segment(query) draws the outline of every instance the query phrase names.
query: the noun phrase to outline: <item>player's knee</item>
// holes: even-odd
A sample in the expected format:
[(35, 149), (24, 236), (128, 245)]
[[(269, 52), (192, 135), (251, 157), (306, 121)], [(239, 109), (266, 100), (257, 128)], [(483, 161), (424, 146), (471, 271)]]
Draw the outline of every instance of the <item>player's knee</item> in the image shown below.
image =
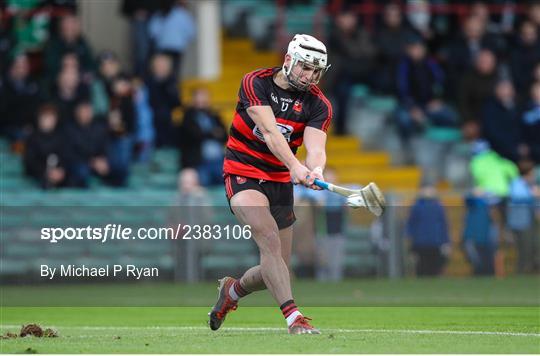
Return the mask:
[(271, 229), (260, 233), (261, 238), (260, 251), (262, 254), (271, 255), (281, 256), (281, 244), (278, 231), (275, 231)]

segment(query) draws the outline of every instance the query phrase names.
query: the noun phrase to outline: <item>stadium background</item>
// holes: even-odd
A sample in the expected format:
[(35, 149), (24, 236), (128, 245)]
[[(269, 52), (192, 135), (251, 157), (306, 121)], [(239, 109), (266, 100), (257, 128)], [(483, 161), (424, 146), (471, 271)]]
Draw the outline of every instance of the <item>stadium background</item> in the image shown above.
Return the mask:
[[(387, 2), (363, 1), (282, 1), (205, 0), (181, 2), (193, 18), (195, 34), (183, 51), (180, 73), (172, 74), (178, 100), (169, 106), (170, 132), (179, 132), (193, 102), (192, 93), (202, 88), (210, 94), (210, 106), (227, 128), (233, 117), (239, 83), (246, 72), (262, 67), (280, 66), (286, 45), (294, 33), (312, 33), (328, 45), (331, 69), (321, 86), (345, 124), (339, 133), (333, 123), (327, 146), (328, 165), (339, 183), (356, 185), (374, 181), (384, 190), (390, 206), (383, 218), (376, 220), (366, 212), (340, 208), (345, 216), (342, 264), (346, 281), (335, 285), (336, 297), (327, 290), (319, 271), (327, 265), (320, 255), (332, 214), (317, 198), (299, 188), (293, 266), (297, 296), (311, 306), (399, 305), (432, 306), (527, 306), (535, 308), (522, 311), (525, 331), (538, 331), (539, 216), (528, 228), (524, 243), (508, 225), (509, 210), (503, 204), (511, 199), (508, 192), (492, 195), (471, 172), (472, 153), (482, 138), (478, 128), (487, 122), (480, 117), (465, 119), (457, 96), (459, 84), (474, 67), (473, 60), (461, 64), (461, 29), (470, 17), (482, 18), (483, 34), (490, 39), (482, 44), (498, 57), (495, 83), (512, 77), (516, 68), (536, 73), (540, 59), (539, 38), (522, 59), (519, 38), (521, 24), (528, 19), (539, 31), (538, 3), (491, 2), (401, 1), (392, 4), (403, 12), (398, 47), (424, 44), (447, 78), (444, 92), (435, 94), (457, 114), (449, 125), (426, 121), (411, 131), (396, 118), (405, 101), (394, 84), (398, 81), (397, 66), (405, 52), (398, 49), (395, 63), (385, 56), (385, 42), (380, 42)], [(2, 98), (1, 181), (1, 266), (4, 324), (33, 316), (32, 311), (8, 307), (37, 306), (204, 306), (212, 304), (214, 278), (227, 274), (236, 276), (258, 261), (253, 241), (212, 241), (189, 246), (165, 241), (96, 244), (89, 241), (53, 244), (39, 240), (39, 230), (45, 226), (102, 226), (112, 223), (128, 226), (169, 226), (177, 222), (199, 223), (207, 202), (212, 207), (208, 221), (222, 225), (236, 223), (227, 206), (223, 187), (218, 184), (196, 189), (205, 199), (189, 201), (190, 183), (179, 184), (179, 173), (189, 148), (176, 141), (151, 150), (148, 157), (141, 158), (140, 142), (131, 142), (135, 150), (121, 183), (90, 176), (86, 187), (51, 187), (41, 179), (25, 175), (25, 143), (37, 118), (38, 103), (22, 98), (34, 115), (28, 120), (14, 116), (7, 99), (6, 85), (15, 54), (26, 53), (33, 80), (46, 92), (52, 75), (46, 55), (60, 30), (62, 18), (73, 13), (81, 20), (82, 35), (91, 49), (93, 64), (87, 69), (80, 60), (81, 82), (92, 90), (86, 99), (99, 111), (95, 84), (101, 79), (98, 62), (117, 57), (123, 73), (140, 90), (139, 82), (149, 83), (144, 71), (137, 73), (130, 41), (136, 15), (122, 13), (122, 1), (70, 1), (8, 0), (1, 3)], [(64, 262), (94, 266), (118, 263), (158, 266), (162, 272), (157, 280), (120, 284), (100, 284), (84, 279), (71, 288), (69, 280), (48, 282), (38, 276), (40, 264), (59, 265)], [(494, 275), (498, 278), (468, 278), (476, 272), (465, 251), (464, 230), (487, 221), (490, 234), (487, 257), (477, 268), (476, 274)], [(411, 223), (411, 208), (425, 187), (434, 187), (447, 222), (448, 241), (441, 237), (445, 229), (429, 229), (442, 216), (424, 211)], [(431, 237), (428, 256), (436, 255), (443, 268), (429, 266), (427, 274), (440, 276), (418, 281), (419, 248), (409, 237), (412, 224)], [(358, 15), (354, 31), (361, 31), (347, 50), (335, 41), (335, 25), (344, 10)], [(475, 187), (484, 191), (476, 197), (488, 207), (475, 215), (465, 201)], [(78, 325), (66, 309), (63, 321), (35, 309), (41, 320)], [(528, 88), (533, 83), (528, 81), (517, 92), (522, 103), (529, 104)], [(513, 130), (524, 113), (516, 110), (514, 125), (494, 127), (495, 131)], [(520, 249), (531, 252), (526, 267), (519, 267)], [(39, 103), (62, 101), (53, 94), (39, 96)], [(524, 157), (516, 156), (507, 189)], [(272, 305), (267, 295), (258, 302), (251, 298), (247, 305)], [(472, 326), (481, 313), (462, 320)], [(358, 42), (372, 51), (353, 51)], [(538, 345), (535, 340), (521, 350), (534, 350)], [(351, 74), (343, 68), (367, 67)], [(538, 166), (532, 170), (538, 185), (540, 174)], [(156, 315), (168, 318), (162, 308)], [(404, 348), (421, 352), (437, 350)]]

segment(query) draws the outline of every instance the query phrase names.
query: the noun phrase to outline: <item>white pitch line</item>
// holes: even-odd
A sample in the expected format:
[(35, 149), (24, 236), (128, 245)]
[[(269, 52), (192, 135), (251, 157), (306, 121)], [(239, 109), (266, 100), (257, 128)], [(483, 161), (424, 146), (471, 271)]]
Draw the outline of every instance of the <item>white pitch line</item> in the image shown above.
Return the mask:
[[(424, 330), (402, 329), (327, 329), (323, 328), (322, 332), (349, 333), (391, 333), (414, 334), (439, 334), (462, 335), (479, 335), (502, 336), (535, 337), (540, 337), (540, 333), (506, 332), (491, 331), (457, 330)], [(101, 330), (160, 330), (183, 331), (210, 331), (208, 327), (204, 326), (132, 326), (56, 326), (53, 328), (60, 329)], [(285, 332), (286, 328), (268, 327), (225, 327), (222, 331), (245, 332)], [(0, 328), (17, 328), (21, 325), (0, 325)]]

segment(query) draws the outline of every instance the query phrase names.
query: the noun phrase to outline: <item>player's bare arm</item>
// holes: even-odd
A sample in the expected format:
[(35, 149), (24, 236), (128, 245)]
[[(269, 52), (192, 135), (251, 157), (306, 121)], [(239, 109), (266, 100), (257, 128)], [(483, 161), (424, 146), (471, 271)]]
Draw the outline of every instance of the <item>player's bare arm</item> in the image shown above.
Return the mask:
[(312, 127), (306, 127), (303, 138), (304, 138), (304, 144), (307, 153), (306, 160), (306, 165), (310, 172), (307, 184), (309, 187), (315, 190), (321, 190), (321, 188), (313, 184), (314, 179), (319, 179), (324, 181), (323, 171), (326, 164), (326, 151), (325, 147), (327, 138), (327, 134), (323, 131)]
[(255, 106), (247, 108), (247, 111), (250, 116), (264, 136), (265, 142), (272, 153), (289, 169), (293, 183), (298, 184), (298, 183), (307, 185), (307, 181), (306, 178), (310, 175), (310, 170), (299, 162), (292, 152), (286, 140), (276, 126), (276, 121), (274, 115), (270, 106)]

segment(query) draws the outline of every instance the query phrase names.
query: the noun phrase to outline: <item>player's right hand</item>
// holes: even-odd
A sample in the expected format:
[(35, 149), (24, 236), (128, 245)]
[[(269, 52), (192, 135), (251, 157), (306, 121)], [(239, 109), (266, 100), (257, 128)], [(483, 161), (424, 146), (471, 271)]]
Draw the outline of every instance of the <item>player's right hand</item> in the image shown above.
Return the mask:
[(307, 186), (309, 178), (310, 170), (302, 164), (299, 163), (293, 167), (290, 171), (291, 176), (291, 180), (293, 184), (301, 184)]

